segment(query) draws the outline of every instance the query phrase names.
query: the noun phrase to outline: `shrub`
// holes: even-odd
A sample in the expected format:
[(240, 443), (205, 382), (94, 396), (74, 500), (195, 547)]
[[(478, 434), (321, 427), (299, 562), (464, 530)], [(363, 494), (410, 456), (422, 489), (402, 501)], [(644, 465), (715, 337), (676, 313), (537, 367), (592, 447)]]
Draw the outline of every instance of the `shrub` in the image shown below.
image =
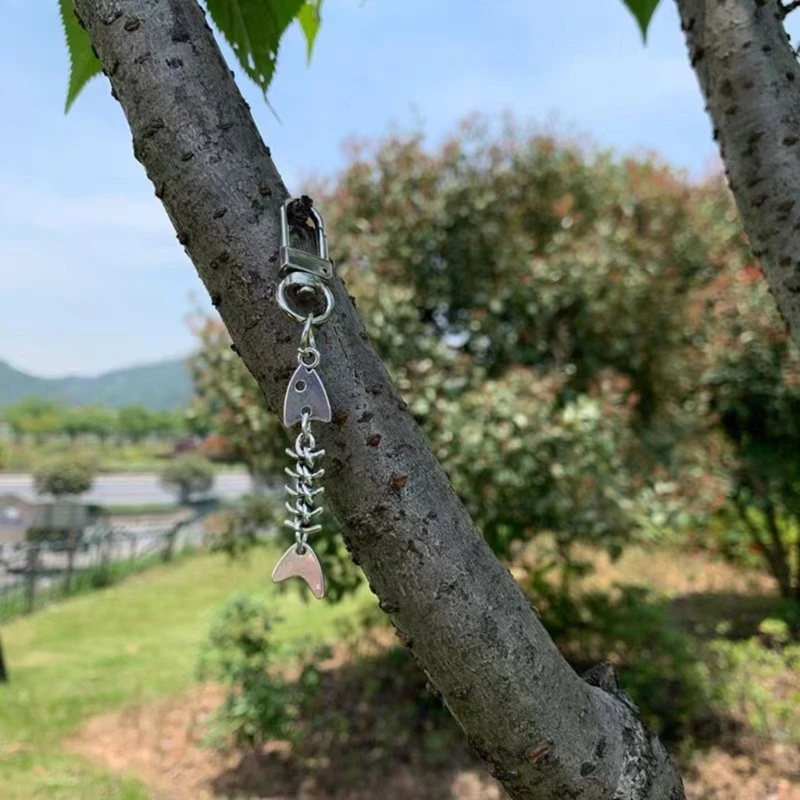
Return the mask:
[(33, 473), (34, 484), (38, 494), (49, 495), (59, 497), (83, 494), (91, 489), (96, 473), (95, 467), (87, 461), (67, 456), (53, 459), (38, 466)]
[(238, 746), (253, 746), (272, 738), (289, 740), (294, 737), (293, 721), (297, 718), (301, 705), (311, 697), (318, 682), (313, 660), (303, 669), (299, 679), (293, 682), (281, 676), (275, 668), (279, 658), (286, 655), (286, 650), (278, 647), (271, 636), (276, 618), (262, 599), (242, 594), (231, 599), (222, 607), (212, 625), (207, 639), (201, 651), (198, 675), (203, 679), (211, 678), (222, 682), (226, 688), (225, 700), (217, 712), (215, 723), (217, 736)]
[(167, 489), (176, 493), (179, 502), (185, 504), (190, 503), (195, 496), (206, 493), (212, 488), (215, 478), (214, 469), (208, 461), (198, 456), (192, 455), (185, 455), (174, 459), (166, 466), (161, 475), (161, 483)]
[(789, 643), (787, 626), (781, 620), (764, 620), (761, 636), (737, 642), (718, 640), (710, 645), (710, 663), (717, 706), (740, 719), (756, 732), (774, 741), (800, 744), (800, 645)]

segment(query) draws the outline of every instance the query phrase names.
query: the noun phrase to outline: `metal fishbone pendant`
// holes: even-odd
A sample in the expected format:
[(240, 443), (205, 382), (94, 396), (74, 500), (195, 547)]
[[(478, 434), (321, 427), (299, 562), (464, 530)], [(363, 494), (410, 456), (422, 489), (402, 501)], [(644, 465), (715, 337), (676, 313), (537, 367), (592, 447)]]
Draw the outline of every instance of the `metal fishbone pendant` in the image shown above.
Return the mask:
[[(292, 248), (289, 241), (288, 211), (289, 201), (281, 208), (281, 271), (287, 273), (278, 287), (277, 298), (280, 308), (294, 320), (303, 324), (298, 353), (298, 364), (287, 386), (283, 408), (283, 426), (290, 430), (299, 423), (300, 429), (293, 446), (285, 451), (295, 462), (294, 466), (285, 470), (294, 483), (285, 487), (289, 498), (285, 505), (290, 517), (283, 523), (295, 532), (295, 543), (282, 556), (272, 572), (272, 581), (278, 583), (292, 577), (299, 577), (308, 585), (315, 597), (322, 598), (325, 591), (325, 580), (319, 560), (307, 541), (308, 536), (322, 529), (314, 520), (324, 510), (316, 505), (316, 496), (325, 490), (317, 484), (325, 472), (316, 464), (324, 455), (324, 450), (318, 449), (311, 428), (312, 420), (329, 423), (332, 417), (328, 395), (317, 369), (321, 358), (314, 339), (314, 327), (327, 321), (335, 302), (326, 282), (333, 276), (333, 265), (328, 256), (324, 222), (316, 210), (310, 209), (316, 225), (319, 252), (317, 257)], [(319, 315), (309, 314), (304, 316), (292, 306), (287, 296), (287, 289), (295, 286), (304, 292), (320, 292), (325, 299), (326, 309)]]

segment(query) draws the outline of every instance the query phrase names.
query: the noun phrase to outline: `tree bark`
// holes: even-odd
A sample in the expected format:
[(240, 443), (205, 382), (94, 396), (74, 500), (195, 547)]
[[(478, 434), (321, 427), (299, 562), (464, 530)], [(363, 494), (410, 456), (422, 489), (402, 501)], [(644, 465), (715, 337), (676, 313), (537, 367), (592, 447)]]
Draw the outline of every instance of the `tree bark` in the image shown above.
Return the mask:
[[(318, 443), (326, 449), (326, 495), (341, 524), (347, 546), (399, 632), (488, 767), (513, 797), (543, 800), (677, 800), (684, 797), (681, 783), (663, 747), (616, 694), (581, 680), (561, 657), (514, 580), (495, 558), (469, 518), (390, 381), (340, 280), (333, 284), (337, 310), (316, 337), (322, 356), (321, 370), (334, 412), (334, 423), (314, 427)], [(277, 412), (295, 363), (300, 329), (279, 310), (275, 301), (278, 265), (279, 209), (288, 194), (195, 0), (74, 0), (77, 12), (92, 40), (133, 133), (133, 147), (246, 364), (264, 392), (269, 407)]]
[(9, 683), (9, 676), (5, 661), (3, 649), (2, 641), (0, 638), (0, 683)]
[(714, 127), (731, 188), (756, 258), (760, 260), (772, 292), (796, 344), (800, 345), (800, 159), (800, 68), (782, 23), (783, 16), (778, 0), (676, 0), (687, 42), (691, 63), (698, 77)]

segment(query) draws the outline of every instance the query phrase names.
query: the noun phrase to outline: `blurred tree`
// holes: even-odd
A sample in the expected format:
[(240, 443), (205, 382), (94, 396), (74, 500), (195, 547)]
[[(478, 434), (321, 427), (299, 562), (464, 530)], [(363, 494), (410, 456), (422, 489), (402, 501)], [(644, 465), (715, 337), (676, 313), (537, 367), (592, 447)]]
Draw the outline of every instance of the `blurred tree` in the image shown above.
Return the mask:
[(213, 486), (215, 479), (215, 474), (212, 465), (205, 459), (195, 455), (185, 455), (172, 460), (163, 470), (161, 476), (161, 483), (167, 489), (175, 493), (180, 504), (188, 504), (199, 495), (206, 494)]
[(136, 443), (154, 433), (157, 426), (156, 413), (139, 404), (134, 404), (120, 408), (117, 417), (117, 423), (119, 435), (124, 438)]
[(731, 504), (752, 551), (760, 555), (776, 581), (782, 596), (800, 599), (800, 508), (797, 499), (800, 494), (800, 358), (778, 314), (759, 267), (750, 260), (743, 242), (738, 253), (732, 252), (728, 266), (702, 295), (707, 319), (703, 348), (707, 367), (701, 388), (707, 393), (706, 406), (713, 422), (722, 433), (729, 447), (718, 467), (724, 469)]
[(186, 432), (185, 415), (183, 411), (161, 410), (152, 413), (152, 432), (155, 436), (166, 439), (170, 439), (177, 438)]
[(104, 442), (115, 432), (117, 425), (117, 415), (114, 410), (99, 406), (79, 406), (73, 408), (69, 408), (64, 411), (61, 425), (61, 429), (73, 439), (84, 435), (95, 436)]
[(59, 432), (62, 428), (62, 421), (64, 412), (63, 407), (53, 401), (35, 397), (31, 397), (10, 406), (3, 410), (3, 417), (17, 438), (29, 435), (40, 441), (43, 437)]
[(66, 496), (83, 494), (91, 489), (96, 473), (95, 468), (87, 461), (72, 457), (60, 457), (43, 463), (34, 469), (33, 474), (34, 483), (37, 493), (44, 495), (51, 495), (57, 498)]

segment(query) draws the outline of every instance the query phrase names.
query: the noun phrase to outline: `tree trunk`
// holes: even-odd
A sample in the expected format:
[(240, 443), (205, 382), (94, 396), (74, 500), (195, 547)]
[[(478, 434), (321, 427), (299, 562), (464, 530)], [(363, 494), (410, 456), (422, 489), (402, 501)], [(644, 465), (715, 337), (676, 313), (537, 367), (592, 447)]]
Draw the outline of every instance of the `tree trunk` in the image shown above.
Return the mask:
[(714, 127), (731, 188), (756, 258), (760, 260), (770, 287), (796, 344), (800, 345), (800, 171), (800, 66), (788, 40), (778, 0), (676, 0), (688, 46), (690, 59), (699, 80)]
[(3, 650), (2, 639), (0, 639), (0, 683), (9, 683), (9, 676), (5, 661), (4, 652)]
[[(514, 580), (498, 562), (474, 526), (391, 383), (340, 280), (332, 285), (337, 305), (332, 320), (316, 334), (335, 422), (315, 428), (318, 444), (326, 449), (326, 487), (331, 506), (342, 524), (346, 544), (396, 628), (487, 765), (513, 798), (548, 800), (679, 800), (685, 793), (665, 750), (611, 688), (605, 690), (580, 679), (561, 657)], [(278, 266), (279, 209), (288, 194), (223, 59), (196, 0), (75, 0), (76, 9), (92, 40), (133, 133), (133, 147), (246, 364), (258, 382), (271, 409), (277, 412), (295, 364), (300, 328), (279, 311), (275, 299)], [(366, 445), (379, 434), (380, 447)]]

